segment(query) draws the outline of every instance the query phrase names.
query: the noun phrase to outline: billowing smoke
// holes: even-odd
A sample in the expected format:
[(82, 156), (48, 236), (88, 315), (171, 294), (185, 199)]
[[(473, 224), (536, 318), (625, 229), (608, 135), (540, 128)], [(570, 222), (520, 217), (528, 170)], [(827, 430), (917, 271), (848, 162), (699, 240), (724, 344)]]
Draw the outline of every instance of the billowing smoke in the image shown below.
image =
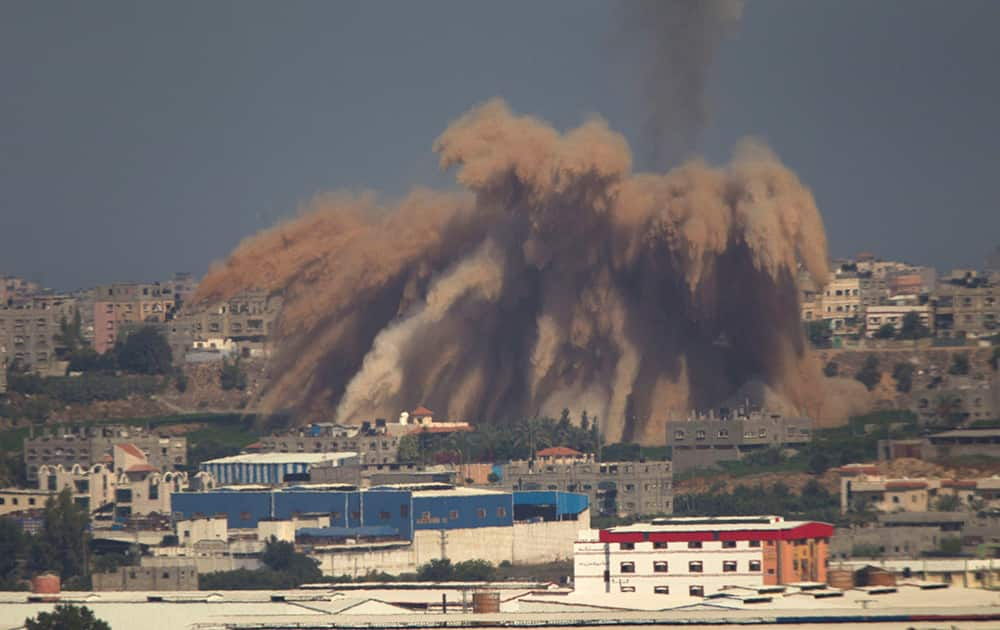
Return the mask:
[(708, 82), (719, 46), (725, 36), (734, 29), (742, 15), (743, 0), (629, 0), (618, 5), (623, 29), (621, 41), (633, 55), (629, 59), (639, 69), (644, 110), (643, 153), (649, 164), (661, 169), (675, 166), (694, 153), (699, 136), (707, 124), (709, 114), (708, 97)]
[(265, 408), (299, 410), (303, 416), (357, 422), (425, 404), (448, 418), (493, 423), (569, 409), (597, 415), (606, 438), (661, 442), (667, 416), (718, 403), (749, 382), (760, 382), (798, 408), (815, 403), (817, 368), (807, 358), (799, 322), (795, 276), (800, 263), (816, 278), (826, 278), (827, 251), (822, 222), (810, 191), (763, 146), (749, 141), (738, 148), (729, 164), (717, 168), (695, 160), (663, 174), (635, 174), (627, 141), (597, 118), (563, 134), (535, 118), (515, 115), (496, 99), (474, 109), (450, 125), (434, 144), (443, 168), (451, 169), (465, 192), (443, 193), (417, 189), (400, 202), (381, 205), (374, 196), (321, 196), (301, 216), (247, 240), (201, 283), (198, 300), (215, 301), (254, 286), (285, 294)]

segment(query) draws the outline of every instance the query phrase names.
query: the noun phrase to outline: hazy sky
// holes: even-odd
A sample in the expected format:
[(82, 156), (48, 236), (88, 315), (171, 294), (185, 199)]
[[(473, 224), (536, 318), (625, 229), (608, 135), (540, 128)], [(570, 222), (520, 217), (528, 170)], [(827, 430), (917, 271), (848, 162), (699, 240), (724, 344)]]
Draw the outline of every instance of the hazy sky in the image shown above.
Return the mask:
[[(243, 238), (287, 214), (320, 190), (375, 189), (396, 197), (415, 184), (451, 185), (436, 167), (430, 144), (452, 118), (491, 96), (503, 96), (515, 111), (538, 114), (565, 129), (597, 111), (635, 142), (641, 120), (637, 71), (616, 46), (616, 14), (611, 3), (590, 0), (477, 2), (48, 2), (6, 0), (0, 11), (0, 273), (15, 273), (64, 289), (115, 280), (154, 280), (181, 269), (201, 273)], [(703, 153), (720, 162), (742, 135), (761, 136), (813, 190), (824, 216), (834, 256), (866, 250), (941, 267), (978, 264), (1000, 240), (1000, 204), (993, 189), (1000, 179), (1000, 39), (996, 35), (1000, 1), (844, 0), (749, 0), (739, 30), (721, 48), (712, 87), (713, 121), (702, 140)]]

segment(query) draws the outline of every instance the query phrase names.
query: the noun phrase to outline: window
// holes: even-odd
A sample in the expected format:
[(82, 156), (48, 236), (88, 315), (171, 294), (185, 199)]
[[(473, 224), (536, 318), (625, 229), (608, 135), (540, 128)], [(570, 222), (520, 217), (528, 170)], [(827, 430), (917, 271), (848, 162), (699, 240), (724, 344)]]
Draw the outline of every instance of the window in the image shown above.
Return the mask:
[(619, 549), (624, 551), (628, 550), (634, 550), (635, 548), (635, 544), (631, 542), (623, 542), (619, 544)]
[(390, 512), (384, 511), (380, 511), (379, 514), (379, 519), (385, 521), (386, 521), (390, 520), (391, 516)]
[(674, 436), (675, 440), (680, 441), (684, 440), (685, 434), (686, 433), (682, 430), (676, 430), (674, 434)]
[(620, 563), (620, 572), (624, 574), (625, 573), (635, 573), (635, 566), (634, 562), (628, 561), (630, 562), (624, 562)]
[(507, 514), (506, 508), (501, 506), (497, 508), (497, 517), (500, 518), (504, 518), (508, 515)]
[(704, 590), (703, 586), (699, 585), (690, 585), (689, 588), (689, 596), (701, 597), (705, 596), (704, 595)]
[(706, 436), (706, 434), (704, 430), (699, 430), (697, 431), (696, 432), (696, 440), (705, 440)]
[(703, 573), (703, 565), (701, 561), (689, 561), (689, 572), (694, 573)]
[(759, 572), (761, 569), (761, 562), (758, 560), (751, 560), (749, 563), (749, 570), (752, 572)]
[(723, 573), (733, 572), (737, 572), (737, 561), (723, 561)]
[(356, 521), (360, 520), (361, 516), (361, 512), (359, 511), (352, 511), (351, 514), (351, 519)]
[(620, 591), (623, 592), (635, 592), (635, 586), (629, 585), (624, 585), (624, 584), (620, 586)]
[(718, 437), (721, 438), (728, 438), (729, 434), (728, 429), (720, 429), (718, 432)]
[(667, 549), (669, 544), (665, 541), (657, 541), (653, 543), (653, 548), (656, 549)]
[(240, 516), (241, 520), (248, 521), (252, 520), (252, 516), (250, 512), (241, 512)]
[(452, 520), (457, 520), (458, 518), (458, 511), (456, 510), (450, 510), (449, 513), (449, 519)]
[(727, 549), (732, 549), (737, 547), (737, 545), (736, 541), (732, 540), (725, 540), (723, 541), (722, 542), (722, 548)]
[(669, 595), (669, 586), (663, 585), (659, 586), (654, 586), (654, 593), (657, 594)]
[(485, 508), (478, 508), (477, 511), (477, 515), (479, 519), (485, 519), (487, 514)]
[(692, 549), (701, 549), (703, 545), (701, 541), (689, 541), (687, 544), (687, 548)]
[(654, 572), (659, 573), (668, 573), (668, 561), (655, 561), (653, 565), (654, 567)]

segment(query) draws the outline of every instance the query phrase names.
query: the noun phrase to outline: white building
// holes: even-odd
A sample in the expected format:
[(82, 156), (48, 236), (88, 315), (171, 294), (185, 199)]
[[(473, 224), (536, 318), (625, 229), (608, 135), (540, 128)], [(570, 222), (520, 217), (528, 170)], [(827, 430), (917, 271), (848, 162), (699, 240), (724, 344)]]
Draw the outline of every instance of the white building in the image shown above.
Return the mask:
[(308, 475), (312, 467), (319, 464), (326, 466), (338, 466), (356, 462), (358, 456), (357, 452), (321, 452), (317, 453), (258, 453), (244, 454), (205, 461), (200, 464), (200, 470), (210, 473), (221, 484), (281, 484), (290, 476), (300, 477)]
[(870, 338), (878, 332), (881, 327), (887, 324), (892, 325), (896, 333), (900, 331), (904, 317), (910, 313), (916, 313), (921, 323), (932, 333), (934, 324), (932, 311), (930, 304), (917, 304), (904, 300), (900, 300), (895, 304), (867, 306), (865, 324), (865, 335)]
[(688, 518), (667, 518), (629, 526), (583, 532), (574, 547), (575, 592), (577, 596), (619, 598), (627, 594), (699, 597), (718, 592), (727, 587), (753, 587), (801, 582), (825, 582), (829, 538), (834, 530), (830, 524), (811, 522), (787, 521), (775, 516)]

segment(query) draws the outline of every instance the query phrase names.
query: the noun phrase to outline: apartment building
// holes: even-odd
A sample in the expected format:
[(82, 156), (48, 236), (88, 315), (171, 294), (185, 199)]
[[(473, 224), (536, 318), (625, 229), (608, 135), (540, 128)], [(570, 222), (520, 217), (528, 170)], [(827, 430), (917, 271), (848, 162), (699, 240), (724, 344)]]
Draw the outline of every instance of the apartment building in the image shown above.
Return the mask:
[(933, 298), (935, 313), (935, 327), (940, 337), (963, 337), (974, 338), (993, 335), (1000, 331), (1000, 287), (985, 277), (969, 272), (957, 277), (953, 276), (939, 284)]
[(46, 501), (54, 494), (50, 492), (42, 490), (18, 488), (8, 488), (0, 490), (0, 516), (13, 513), (44, 508)]
[(57, 336), (60, 331), (60, 324), (63, 319), (72, 320), (76, 302), (68, 295), (36, 295), (8, 300), (0, 305), (0, 343), (8, 365), (15, 364), (43, 375), (63, 375), (67, 364), (60, 359)]
[(747, 406), (734, 409), (722, 408), (704, 413), (693, 413), (686, 418), (669, 420), (666, 425), (667, 433), (666, 439), (667, 445), (672, 447), (673, 472), (682, 472), (698, 468), (712, 468), (725, 461), (738, 461), (747, 454), (761, 449), (790, 447), (810, 442), (812, 438), (813, 420), (805, 417), (787, 417), (781, 414)]
[(94, 336), (93, 341), (95, 351), (102, 354), (113, 347), (123, 330), (128, 325), (169, 321), (175, 314), (176, 298), (172, 287), (163, 285), (159, 282), (151, 283), (119, 283), (97, 287), (94, 292), (93, 315)]
[(672, 462), (666, 461), (600, 462), (573, 450), (563, 447), (555, 447), (538, 451), (534, 461), (515, 461), (501, 466), (503, 487), (517, 491), (556, 491), (586, 494), (593, 509), (601, 514), (619, 516), (672, 514), (673, 508)]
[(897, 334), (900, 330), (904, 319), (909, 313), (914, 313), (918, 316), (920, 323), (926, 327), (932, 336), (934, 332), (935, 318), (932, 305), (925, 301), (922, 304), (919, 298), (911, 299), (897, 299), (888, 304), (866, 306), (864, 336), (871, 338), (875, 336), (884, 325), (891, 325)]
[(107, 464), (113, 460), (115, 445), (127, 443), (133, 445), (145, 455), (150, 465), (161, 471), (178, 470), (187, 464), (187, 437), (163, 434), (140, 427), (116, 425), (84, 427), (76, 431), (55, 431), (24, 439), (24, 459), (29, 481), (37, 481), (39, 466), (60, 464), (67, 470), (77, 465), (86, 470), (96, 464)]
[(585, 532), (574, 545), (574, 587), (576, 593), (596, 597), (611, 596), (622, 602), (630, 596), (697, 597), (709, 596), (725, 588), (737, 586), (755, 587), (802, 582), (825, 582), (830, 538), (834, 531), (830, 524), (807, 521), (786, 521), (778, 516), (702, 517), (656, 519), (652, 522)]

